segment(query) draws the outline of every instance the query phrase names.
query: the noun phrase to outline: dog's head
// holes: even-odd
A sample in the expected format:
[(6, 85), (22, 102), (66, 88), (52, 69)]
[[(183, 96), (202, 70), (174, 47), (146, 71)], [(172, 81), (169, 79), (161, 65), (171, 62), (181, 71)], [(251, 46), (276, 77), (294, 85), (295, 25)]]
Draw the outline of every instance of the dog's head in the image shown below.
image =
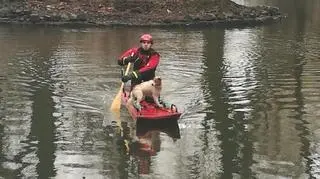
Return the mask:
[(162, 82), (161, 77), (157, 76), (156, 77), (155, 76), (153, 80), (154, 80), (155, 87), (156, 86), (161, 86)]

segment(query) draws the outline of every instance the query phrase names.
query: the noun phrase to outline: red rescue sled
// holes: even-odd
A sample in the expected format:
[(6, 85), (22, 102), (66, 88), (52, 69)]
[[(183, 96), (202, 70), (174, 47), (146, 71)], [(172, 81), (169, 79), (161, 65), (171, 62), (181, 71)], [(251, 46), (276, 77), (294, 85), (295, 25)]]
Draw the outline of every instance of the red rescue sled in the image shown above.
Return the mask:
[(139, 111), (132, 105), (126, 105), (129, 98), (129, 92), (124, 90), (123, 89), (122, 96), (122, 103), (125, 105), (129, 112), (131, 116), (134, 120), (162, 120), (167, 119), (174, 120), (178, 120), (181, 115), (181, 114), (173, 104), (170, 108), (161, 108), (157, 107), (155, 103), (149, 103), (145, 101), (143, 101), (140, 103), (142, 107), (141, 111)]

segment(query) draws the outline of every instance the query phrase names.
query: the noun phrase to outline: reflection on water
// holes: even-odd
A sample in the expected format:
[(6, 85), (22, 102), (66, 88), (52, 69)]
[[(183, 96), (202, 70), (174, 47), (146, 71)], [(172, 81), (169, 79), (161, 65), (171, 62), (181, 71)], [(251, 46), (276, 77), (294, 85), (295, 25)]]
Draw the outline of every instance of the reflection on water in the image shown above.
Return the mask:
[[(137, 164), (137, 171), (139, 175), (145, 175), (147, 174), (153, 176), (162, 175), (166, 173), (173, 167), (176, 165), (175, 158), (175, 154), (171, 150), (171, 145), (180, 138), (180, 133), (178, 124), (176, 120), (168, 120), (164, 121), (139, 121), (136, 125), (136, 136), (135, 140), (131, 143), (130, 151), (134, 158)], [(167, 148), (170, 149), (166, 152), (161, 151), (161, 148)], [(164, 140), (165, 137), (171, 137), (173, 140)], [(153, 159), (154, 156), (158, 156), (162, 160)], [(173, 177), (179, 177), (177, 176), (170, 176)]]
[[(260, 1), (248, 0), (239, 3), (255, 5), (260, 4), (275, 5), (288, 14), (288, 18), (280, 23), (260, 27), (227, 29), (181, 29), (113, 28), (99, 29), (22, 26), (0, 26), (0, 137), (0, 177), (7, 178), (80, 178), (84, 177), (91, 178), (221, 178), (316, 178), (320, 176), (319, 169), (320, 124), (318, 121), (320, 108), (319, 77), (320, 40), (319, 1)], [(107, 110), (120, 86), (120, 70), (115, 59), (122, 52), (136, 43), (138, 36), (147, 31), (152, 33), (156, 41), (155, 48), (161, 53), (161, 61), (157, 73), (163, 77), (163, 95), (165, 99), (177, 105), (183, 114), (178, 123), (157, 123), (145, 124), (132, 121), (126, 110), (122, 108), (120, 122)]]

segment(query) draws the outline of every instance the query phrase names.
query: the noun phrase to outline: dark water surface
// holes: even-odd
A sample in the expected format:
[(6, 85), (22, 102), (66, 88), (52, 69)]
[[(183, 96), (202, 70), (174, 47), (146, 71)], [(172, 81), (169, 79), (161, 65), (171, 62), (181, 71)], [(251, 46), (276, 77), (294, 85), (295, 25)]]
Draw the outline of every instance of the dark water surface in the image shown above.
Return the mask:
[[(0, 25), (0, 178), (147, 178), (275, 178), (320, 178), (320, 65), (320, 0), (272, 0), (268, 1), (238, 0), (240, 4), (253, 5), (262, 4), (278, 6), (289, 17), (279, 23), (265, 26), (223, 29), (208, 28), (196, 29), (97, 28), (74, 28)], [(163, 55), (157, 72), (164, 80), (163, 97), (176, 104), (184, 113), (178, 122), (136, 123), (131, 120), (125, 108), (121, 109), (121, 123), (109, 112), (110, 105), (120, 86), (120, 70), (115, 60), (125, 49), (137, 44), (137, 37), (144, 32), (152, 33), (156, 42), (154, 47)]]

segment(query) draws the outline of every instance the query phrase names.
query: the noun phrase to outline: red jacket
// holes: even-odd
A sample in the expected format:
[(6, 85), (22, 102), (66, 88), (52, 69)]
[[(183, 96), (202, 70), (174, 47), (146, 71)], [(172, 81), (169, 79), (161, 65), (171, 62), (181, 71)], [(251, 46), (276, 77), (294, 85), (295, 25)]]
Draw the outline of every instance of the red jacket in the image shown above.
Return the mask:
[(132, 56), (136, 56), (138, 57), (136, 61), (134, 63), (133, 69), (134, 71), (138, 71), (141, 76), (141, 80), (145, 81), (153, 79), (155, 75), (155, 71), (159, 63), (160, 59), (160, 55), (154, 50), (152, 48), (147, 51), (143, 50), (140, 46), (140, 48), (135, 48), (137, 47), (126, 50), (121, 56), (120, 56), (118, 60), (123, 60), (124, 57)]

